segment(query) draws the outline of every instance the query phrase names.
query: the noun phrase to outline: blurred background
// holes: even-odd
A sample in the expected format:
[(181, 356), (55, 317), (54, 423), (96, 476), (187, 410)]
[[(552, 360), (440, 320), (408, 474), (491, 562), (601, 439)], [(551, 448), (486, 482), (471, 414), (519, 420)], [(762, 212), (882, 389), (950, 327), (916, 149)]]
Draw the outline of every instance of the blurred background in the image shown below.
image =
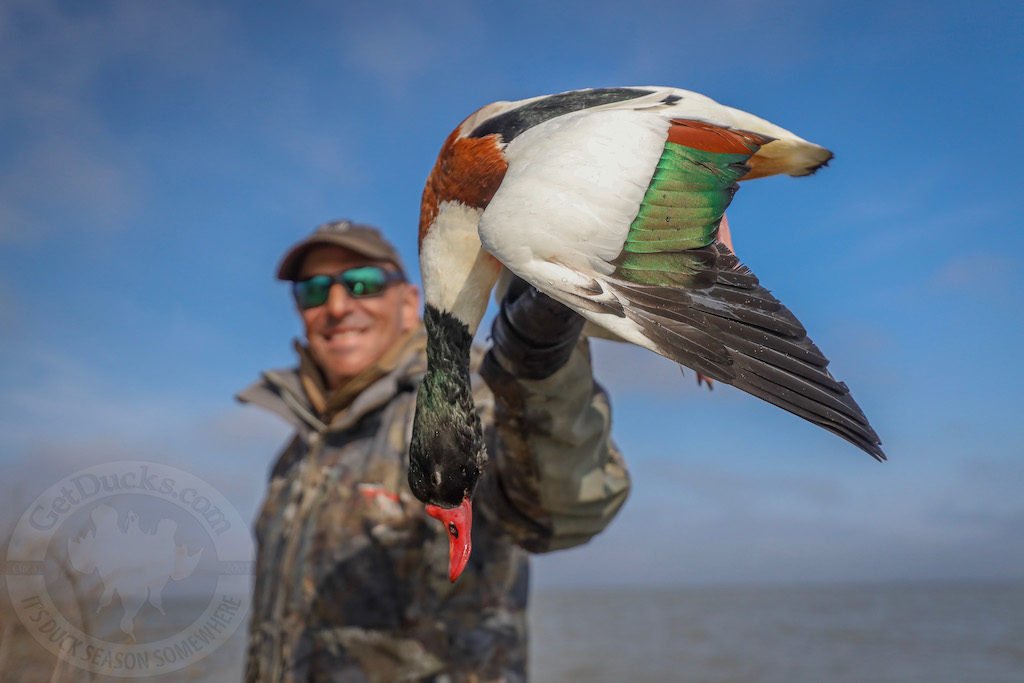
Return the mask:
[[(291, 341), (301, 330), (286, 288), (272, 276), (284, 249), (325, 219), (347, 217), (382, 226), (415, 271), (419, 193), (445, 136), (482, 104), (585, 87), (660, 84), (695, 90), (770, 120), (836, 152), (831, 166), (809, 179), (773, 178), (743, 185), (729, 213), (737, 253), (802, 321), (880, 433), (891, 462), (880, 464), (821, 429), (726, 386), (698, 389), (693, 374), (641, 350), (596, 343), (596, 374), (613, 396), (614, 432), (636, 480), (632, 497), (612, 528), (589, 545), (534, 561), (534, 678), (543, 680), (1022, 680), (1024, 665), (1024, 422), (1021, 418), (1024, 333), (1020, 148), (1024, 95), (1024, 4), (1004, 2), (529, 2), (251, 3), (1, 0), (0, 5), (0, 506), (6, 530), (46, 488), (82, 468), (118, 460), (148, 460), (184, 470), (211, 484), (250, 522), (259, 506), (271, 461), (289, 432), (275, 417), (235, 405), (232, 396), (265, 369), (293, 364)], [(236, 680), (234, 659), (203, 680)]]

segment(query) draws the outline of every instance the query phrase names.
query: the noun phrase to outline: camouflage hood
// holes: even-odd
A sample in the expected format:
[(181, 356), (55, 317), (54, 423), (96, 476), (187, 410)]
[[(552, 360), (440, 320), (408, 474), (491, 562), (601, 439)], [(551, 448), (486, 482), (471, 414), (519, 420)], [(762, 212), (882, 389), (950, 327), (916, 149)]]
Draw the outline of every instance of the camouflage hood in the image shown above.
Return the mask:
[(301, 362), (297, 367), (262, 372), (260, 379), (236, 395), (238, 401), (259, 406), (277, 415), (296, 428), (303, 437), (312, 432), (342, 431), (354, 424), (364, 415), (385, 405), (402, 391), (414, 391), (426, 372), (426, 335), (421, 325), (396, 345), (394, 360), (388, 359), (387, 367), (374, 366), (367, 375), (375, 378), (359, 388), (358, 393), (339, 410), (327, 410), (333, 398), (322, 386), (322, 380), (314, 384), (304, 367), (313, 362), (305, 347), (296, 339), (293, 345)]

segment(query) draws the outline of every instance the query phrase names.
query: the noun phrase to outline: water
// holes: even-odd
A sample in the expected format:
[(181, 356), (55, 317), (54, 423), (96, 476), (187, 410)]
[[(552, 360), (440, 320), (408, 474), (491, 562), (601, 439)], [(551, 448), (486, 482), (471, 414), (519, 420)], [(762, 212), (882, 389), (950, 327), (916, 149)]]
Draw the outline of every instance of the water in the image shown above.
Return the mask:
[[(868, 683), (919, 681), (923, 683), (1024, 683), (1024, 582), (925, 584), (921, 583), (800, 586), (629, 588), (534, 592), (531, 619), (531, 680), (535, 683), (644, 683), (653, 681)], [(244, 652), (244, 624), (225, 645), (181, 672), (151, 680), (216, 682), (241, 680)], [(49, 681), (54, 660), (24, 634), (28, 654), (9, 653), (0, 681)], [(180, 599), (165, 603), (167, 618), (182, 617), (182, 625), (191, 620), (198, 607)], [(154, 612), (142, 611), (138, 620), (140, 638), (145, 639), (145, 628), (165, 619)], [(89, 681), (84, 672), (71, 670), (58, 678), (62, 681)], [(107, 683), (127, 680), (100, 676), (92, 680)], [(30, 668), (28, 659), (39, 659), (37, 670)], [(116, 620), (104, 627), (116, 632)]]
[(534, 682), (641, 683), (649, 681), (879, 682), (1024, 682), (1024, 582), (1002, 583), (835, 585), (788, 587), (734, 587), (591, 590), (535, 593), (533, 602), (531, 656)]

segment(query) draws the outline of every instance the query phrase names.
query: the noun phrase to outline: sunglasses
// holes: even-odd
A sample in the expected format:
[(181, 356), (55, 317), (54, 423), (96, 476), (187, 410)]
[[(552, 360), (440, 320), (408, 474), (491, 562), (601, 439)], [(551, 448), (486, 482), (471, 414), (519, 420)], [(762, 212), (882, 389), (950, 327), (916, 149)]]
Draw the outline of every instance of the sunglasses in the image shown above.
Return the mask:
[(304, 310), (322, 305), (327, 301), (331, 287), (336, 283), (341, 284), (352, 298), (368, 298), (381, 295), (391, 283), (406, 281), (400, 272), (391, 271), (377, 265), (366, 265), (348, 269), (334, 275), (316, 275), (306, 279), (293, 282), (293, 292), (297, 305)]

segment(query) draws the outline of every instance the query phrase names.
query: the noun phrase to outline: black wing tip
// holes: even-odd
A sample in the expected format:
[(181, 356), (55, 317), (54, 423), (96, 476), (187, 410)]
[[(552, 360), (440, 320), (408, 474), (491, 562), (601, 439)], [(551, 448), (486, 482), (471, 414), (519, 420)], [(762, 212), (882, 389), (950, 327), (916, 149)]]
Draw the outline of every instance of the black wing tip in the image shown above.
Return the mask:
[(889, 462), (889, 457), (882, 449), (882, 441), (867, 422), (865, 417), (864, 428), (851, 432), (845, 432), (822, 423), (816, 423), (832, 433), (845, 439), (856, 446), (862, 451), (878, 462), (883, 463)]
[(791, 407), (778, 402), (770, 397), (754, 393), (755, 396), (775, 405), (796, 415), (846, 441), (869, 455), (877, 462), (883, 463), (888, 461), (888, 457), (882, 449), (880, 439), (865, 419), (861, 425), (851, 426), (816, 416), (810, 416), (800, 409), (795, 410)]
[(869, 424), (865, 421), (863, 429), (851, 430), (822, 422), (814, 422), (836, 435), (846, 440), (869, 455), (876, 461), (880, 463), (888, 462), (888, 458), (881, 446), (881, 441)]

